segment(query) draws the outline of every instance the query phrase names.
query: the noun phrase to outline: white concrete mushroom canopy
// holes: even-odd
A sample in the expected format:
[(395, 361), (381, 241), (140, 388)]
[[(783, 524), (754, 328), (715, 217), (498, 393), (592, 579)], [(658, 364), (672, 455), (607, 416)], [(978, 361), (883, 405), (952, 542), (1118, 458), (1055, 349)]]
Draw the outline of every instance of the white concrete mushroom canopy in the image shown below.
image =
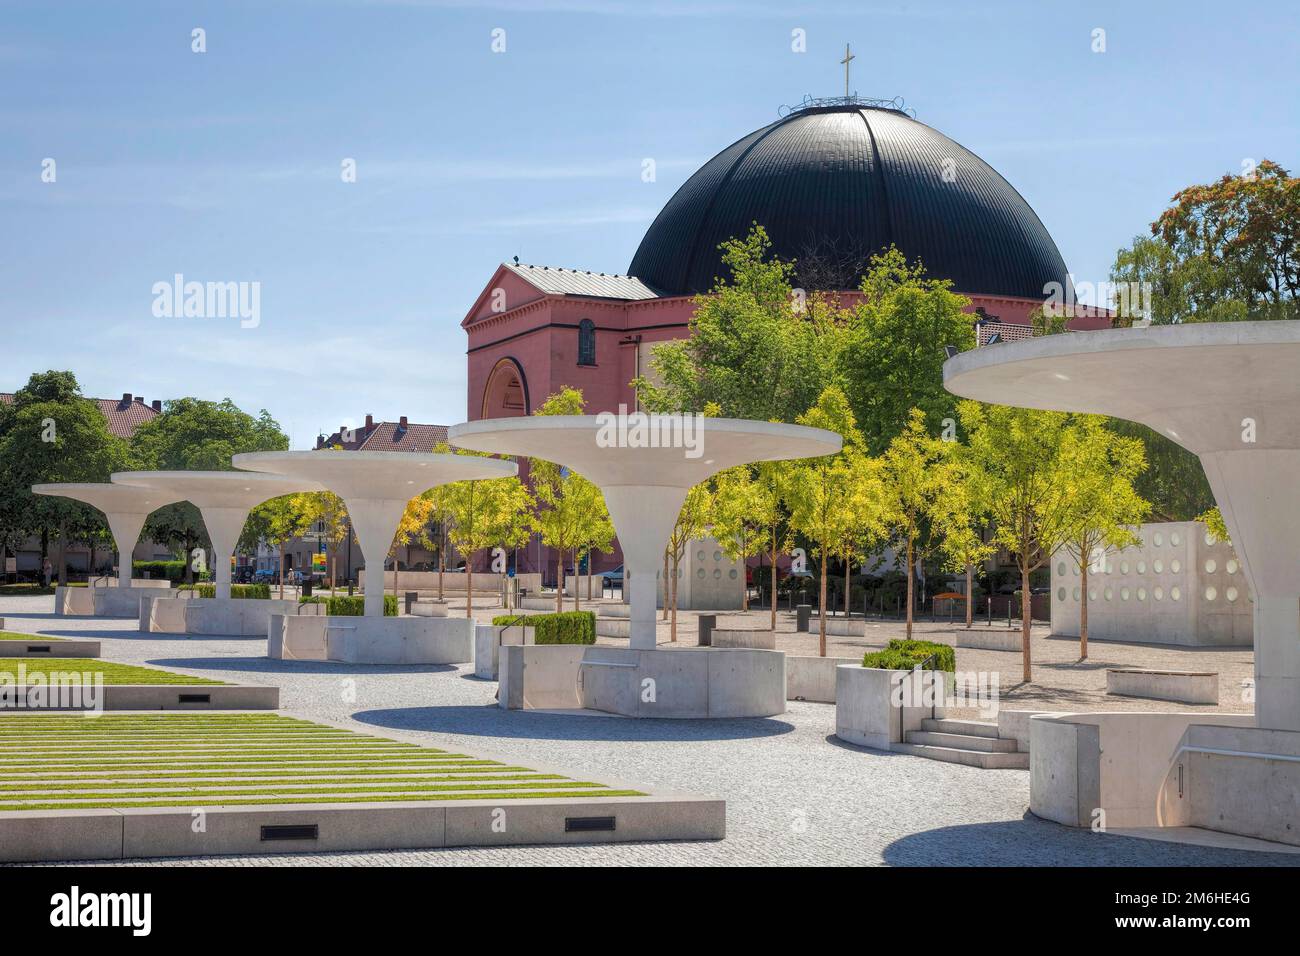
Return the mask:
[(37, 494), (63, 497), (89, 504), (104, 513), (119, 554), (118, 578), (120, 588), (130, 588), (132, 572), (132, 554), (148, 515), (158, 509), (182, 499), (178, 496), (158, 489), (109, 483), (34, 484), (32, 491)]
[(458, 446), (486, 452), (541, 458), (571, 468), (598, 486), (604, 495), (628, 568), (631, 649), (652, 650), (656, 647), (656, 576), (665, 546), (689, 489), (724, 469), (748, 463), (822, 456), (839, 452), (843, 439), (831, 431), (796, 425), (718, 418), (700, 418), (697, 447), (627, 447), (628, 442), (610, 443), (610, 416), (538, 416), (525, 418), (490, 419), (456, 425), (449, 430), (449, 439)]
[(364, 451), (337, 453), (314, 451), (246, 453), (231, 458), (234, 465), (251, 473), (267, 473), (300, 482), (318, 483), (343, 499), (361, 551), (379, 572), (370, 576), (372, 586), (365, 588), (364, 608), (365, 616), (383, 617), (383, 563), (409, 500), (432, 488), (461, 480), (502, 478), (516, 475), (519, 467), (513, 462), (465, 455)]
[(213, 547), (215, 595), (219, 599), (229, 599), (231, 595), (231, 573), (230, 560), (251, 509), (272, 498), (304, 491), (320, 491), (320, 484), (310, 481), (234, 471), (140, 471), (115, 473), (111, 477), (113, 484), (150, 489), (178, 501), (187, 500), (199, 509)]
[(1300, 731), (1300, 320), (1182, 325), (1070, 333), (986, 347), (960, 354), (944, 363), (945, 386), (954, 394), (978, 400), (1034, 408), (1102, 414), (1146, 424), (1199, 456), (1255, 597), (1256, 714), (1258, 727)]

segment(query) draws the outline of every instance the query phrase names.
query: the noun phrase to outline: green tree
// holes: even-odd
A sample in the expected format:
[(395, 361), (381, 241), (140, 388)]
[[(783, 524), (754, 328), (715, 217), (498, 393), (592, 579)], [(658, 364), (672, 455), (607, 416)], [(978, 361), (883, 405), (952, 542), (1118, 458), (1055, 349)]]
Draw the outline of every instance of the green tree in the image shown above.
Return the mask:
[(329, 565), (329, 582), (331, 594), (335, 592), (338, 551), (350, 532), (346, 507), (342, 499), (331, 491), (304, 493), (300, 495), (306, 529), (318, 528), (327, 552)]
[[(612, 524), (602, 495), (597, 486), (576, 472), (555, 463), (534, 457), (530, 462), (530, 474), (537, 506), (533, 527), (541, 534), (543, 543), (556, 550), (557, 578), (556, 611), (563, 612), (564, 558), (584, 547), (600, 547), (593, 543), (599, 530), (608, 525), (612, 540)], [(566, 387), (551, 396), (535, 411), (535, 415), (582, 415), (585, 403), (580, 390)]]
[(1151, 506), (1135, 491), (1133, 482), (1145, 467), (1144, 448), (1139, 440), (1119, 436), (1108, 429), (1100, 416), (1077, 416), (1061, 442), (1063, 493), (1069, 503), (1072, 527), (1063, 548), (1076, 562), (1081, 574), (1080, 631), (1080, 661), (1088, 657), (1088, 575), (1090, 566), (1103, 566), (1106, 553), (1139, 543), (1140, 539), (1133, 527), (1146, 519)]
[(927, 433), (925, 412), (913, 407), (902, 431), (892, 439), (882, 455), (880, 474), (883, 491), (883, 520), (896, 553), (903, 555), (906, 580), (906, 638), (911, 640), (914, 620), (916, 572), (922, 561), (939, 551), (945, 531), (954, 523), (954, 491), (962, 477), (951, 459), (951, 444)]
[(690, 541), (704, 536), (708, 531), (711, 521), (713, 501), (709, 483), (705, 482), (692, 487), (687, 494), (666, 545), (667, 562), (666, 569), (669, 573), (663, 578), (664, 607), (670, 614), (670, 642), (677, 642), (678, 588), (681, 561)]
[(965, 574), (965, 628), (970, 629), (973, 622), (975, 599), (974, 569), (995, 553), (997, 549), (987, 541), (988, 513), (985, 505), (975, 492), (967, 463), (968, 449), (964, 445), (954, 444), (952, 453), (956, 474), (955, 480), (950, 482), (947, 489), (940, 549), (945, 570)]
[(756, 225), (746, 237), (727, 240), (720, 247), (729, 278), (719, 279), (709, 294), (696, 298), (696, 309), (690, 321), (691, 337), (655, 345), (649, 363), (659, 382), (646, 375), (632, 382), (644, 407), (653, 411), (698, 411), (712, 401), (726, 417), (789, 422), (814, 404), (822, 389), (833, 380), (844, 333), (838, 309), (830, 298), (818, 295), (809, 296), (791, 287), (793, 265), (770, 257), (771, 243), (763, 227)]
[[(126, 442), (109, 432), (106, 418), (95, 403), (81, 396), (74, 374), (51, 371), (32, 375), (0, 417), (0, 498), (5, 502), (0, 510), (5, 544), (12, 546), (27, 532), (41, 535), (43, 558), (48, 556), (51, 539), (57, 546), (56, 564), (59, 584), (67, 584), (66, 547), (70, 542), (101, 539), (107, 531), (99, 511), (66, 498), (34, 495), (30, 487), (36, 483), (102, 482), (127, 465)], [(130, 561), (129, 549), (123, 559)]]
[[(239, 540), (239, 549), (254, 552), (259, 541), (264, 541), (278, 550), (279, 586), (278, 597), (284, 598), (285, 561), (285, 546), (287, 542), (301, 535), (310, 527), (312, 504), (307, 494), (288, 494), (267, 500), (251, 510)], [(228, 560), (230, 556), (214, 555), (215, 561)]]
[[(726, 557), (743, 565), (749, 558), (763, 553), (766, 542), (766, 530), (765, 519), (770, 510), (768, 498), (769, 490), (755, 475), (755, 469), (749, 466), (740, 466), (720, 472), (714, 479), (713, 512), (713, 533)], [(748, 587), (744, 587), (742, 598), (742, 610), (749, 611)]]
[[(165, 402), (163, 413), (137, 427), (131, 439), (131, 455), (134, 468), (144, 470), (233, 470), (231, 456), (245, 452), (288, 450), (288, 437), (265, 409), (255, 417), (242, 411), (228, 398), (218, 403), (189, 397)], [(144, 530), (146, 536), (184, 554), (187, 562), (187, 580), (193, 582), (193, 564), (189, 557), (195, 548), (211, 546), (198, 509), (188, 502), (180, 502), (160, 509), (150, 516)]]
[(993, 539), (1013, 552), (1020, 572), (1023, 681), (1032, 682), (1031, 633), (1032, 610), (1030, 576), (1067, 542), (1073, 530), (1073, 518), (1062, 458), (1062, 446), (1071, 421), (1065, 413), (1038, 411), (966, 401), (959, 404), (959, 417), (967, 436), (970, 491), (986, 504), (995, 530)]
[(950, 281), (927, 278), (920, 261), (911, 263), (892, 245), (885, 253), (872, 257), (861, 287), (862, 299), (851, 311), (847, 341), (838, 356), (845, 388), (867, 453), (878, 456), (907, 425), (912, 408), (920, 410), (931, 433), (939, 430), (942, 418), (951, 413), (952, 398), (943, 386), (942, 366), (946, 358), (945, 345), (965, 349), (973, 344), (971, 316), (965, 311), (971, 300), (952, 291)]
[(860, 534), (864, 523), (880, 521), (880, 486), (877, 466), (861, 452), (861, 439), (845, 394), (835, 385), (823, 391), (816, 404), (797, 419), (799, 424), (834, 431), (843, 438), (845, 448), (838, 454), (798, 460), (790, 463), (784, 496), (789, 508), (791, 529), (811, 540), (819, 562), (819, 655), (826, 656), (827, 586), (829, 562), (846, 550), (846, 544)]

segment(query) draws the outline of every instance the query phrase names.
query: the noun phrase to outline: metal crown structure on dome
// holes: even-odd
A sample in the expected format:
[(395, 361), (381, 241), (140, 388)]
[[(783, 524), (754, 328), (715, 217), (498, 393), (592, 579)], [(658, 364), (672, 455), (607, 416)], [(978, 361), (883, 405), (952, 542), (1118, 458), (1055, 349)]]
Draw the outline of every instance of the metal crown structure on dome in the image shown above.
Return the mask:
[(804, 110), (818, 108), (857, 107), (888, 109), (903, 113), (915, 119), (916, 111), (912, 108), (906, 106), (902, 97), (896, 96), (890, 99), (882, 99), (862, 97), (854, 93), (853, 95), (837, 97), (814, 97), (807, 95), (796, 105), (781, 105), (777, 114), (783, 117)]

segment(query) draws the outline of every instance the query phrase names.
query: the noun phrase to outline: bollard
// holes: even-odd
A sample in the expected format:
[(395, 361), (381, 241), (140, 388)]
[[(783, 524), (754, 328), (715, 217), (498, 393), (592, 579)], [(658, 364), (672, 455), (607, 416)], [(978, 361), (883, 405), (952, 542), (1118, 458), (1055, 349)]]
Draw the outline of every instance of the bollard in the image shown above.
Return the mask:
[(698, 616), (698, 646), (705, 647), (711, 647), (711, 632), (716, 626), (717, 614), (702, 614)]
[(404, 592), (405, 606), (405, 614), (408, 616), (412, 614), (412, 609), (413, 605), (418, 599), (418, 592), (408, 591)]
[(807, 604), (801, 604), (796, 607), (796, 631), (808, 633), (810, 629), (811, 605)]

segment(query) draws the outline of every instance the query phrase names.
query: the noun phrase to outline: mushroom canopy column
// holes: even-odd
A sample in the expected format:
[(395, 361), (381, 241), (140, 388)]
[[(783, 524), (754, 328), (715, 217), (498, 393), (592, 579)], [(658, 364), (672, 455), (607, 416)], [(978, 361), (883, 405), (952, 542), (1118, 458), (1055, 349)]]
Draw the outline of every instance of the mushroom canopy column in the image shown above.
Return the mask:
[(319, 491), (321, 486), (311, 481), (288, 480), (274, 476), (234, 471), (156, 471), (115, 473), (111, 477), (114, 484), (146, 488), (170, 495), (176, 500), (188, 500), (199, 509), (213, 547), (215, 596), (220, 599), (229, 599), (231, 595), (231, 573), (230, 560), (249, 512), (258, 505), (272, 498), (304, 491)]
[(32, 491), (37, 494), (63, 497), (89, 504), (104, 513), (119, 555), (118, 577), (119, 587), (129, 587), (132, 575), (132, 554), (148, 515), (155, 510), (175, 502), (181, 498), (154, 489), (107, 483), (34, 484)]
[(603, 494), (624, 555), (629, 586), (630, 648), (652, 650), (656, 647), (655, 601), (657, 573), (667, 542), (689, 489), (720, 471), (742, 464), (835, 454), (841, 449), (842, 438), (833, 432), (803, 426), (687, 415), (648, 416), (641, 412), (619, 417), (609, 413), (595, 416), (543, 416), (484, 420), (453, 426), (448, 435), (457, 445), (475, 450), (540, 458), (571, 468), (598, 486)]
[(360, 451), (337, 453), (310, 451), (306, 452), (266, 452), (235, 455), (232, 460), (238, 468), (300, 480), (317, 482), (342, 498), (363, 555), (374, 568), (364, 592), (364, 615), (383, 617), (383, 564), (409, 501), (431, 488), (456, 481), (516, 476), (518, 469), (516, 463), (467, 455)]
[(1199, 455), (1254, 596), (1254, 644), (1256, 679), (1256, 724), (1263, 728), (1300, 731), (1300, 321), (1212, 323), (1071, 333), (985, 347), (958, 355), (944, 364), (945, 387), (961, 396), (1022, 407), (1103, 414), (1142, 423)]

